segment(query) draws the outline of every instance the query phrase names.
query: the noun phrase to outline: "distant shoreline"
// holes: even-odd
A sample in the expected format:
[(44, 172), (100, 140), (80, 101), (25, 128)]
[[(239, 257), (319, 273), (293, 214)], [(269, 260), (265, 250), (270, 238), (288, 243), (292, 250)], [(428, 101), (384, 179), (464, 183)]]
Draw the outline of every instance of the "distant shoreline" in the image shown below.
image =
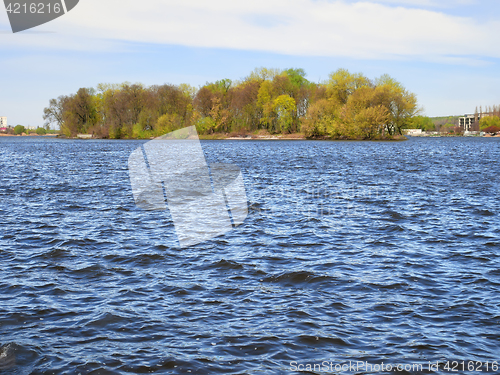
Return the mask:
[[(247, 134), (236, 135), (232, 134), (216, 133), (215, 134), (207, 135), (199, 134), (198, 137), (201, 140), (228, 140), (251, 141), (274, 141), (281, 140), (285, 141), (302, 140), (319, 141), (317, 140), (330, 141), (345, 141), (376, 142), (407, 141), (410, 137), (419, 138), (458, 138), (462, 137), (469, 138), (472, 136), (456, 135), (447, 135), (447, 134), (431, 136), (422, 136), (404, 135), (385, 138), (364, 139), (358, 138), (332, 138), (324, 136), (322, 137), (306, 137), (303, 133), (281, 134), (274, 135), (270, 134), (263, 135)], [(89, 135), (72, 137), (68, 137), (62, 134), (47, 134), (45, 135), (31, 134), (16, 135), (12, 134), (0, 134), (0, 137), (38, 137), (68, 139), (95, 140), (96, 139), (112, 139), (110, 138), (94, 138)], [(151, 138), (121, 138), (116, 140), (151, 140), (156, 139), (153, 137)], [(483, 135), (479, 138), (498, 138), (500, 135)]]
[(13, 134), (4, 134), (0, 133), (0, 137), (57, 137), (60, 135), (58, 134), (47, 134), (43, 135), (33, 134), (17, 135)]

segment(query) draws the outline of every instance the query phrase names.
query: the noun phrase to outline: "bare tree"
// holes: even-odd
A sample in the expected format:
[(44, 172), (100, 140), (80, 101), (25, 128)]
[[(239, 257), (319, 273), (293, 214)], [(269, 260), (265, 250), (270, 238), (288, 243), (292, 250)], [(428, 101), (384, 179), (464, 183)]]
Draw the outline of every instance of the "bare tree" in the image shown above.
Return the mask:
[(51, 124), (55, 124), (61, 129), (63, 124), (64, 106), (68, 101), (70, 97), (64, 96), (60, 96), (56, 99), (51, 99), (49, 102), (49, 107), (44, 108), (44, 113), (43, 118), (45, 121), (45, 129), (49, 130)]

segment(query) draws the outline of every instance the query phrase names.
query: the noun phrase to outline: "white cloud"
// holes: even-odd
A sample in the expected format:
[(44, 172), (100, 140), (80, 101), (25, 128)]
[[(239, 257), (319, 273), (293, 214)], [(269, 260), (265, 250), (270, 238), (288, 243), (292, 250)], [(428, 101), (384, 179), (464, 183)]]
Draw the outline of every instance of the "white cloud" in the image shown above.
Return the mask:
[(385, 3), (392, 4), (400, 6), (408, 6), (427, 7), (446, 8), (450, 8), (467, 5), (477, 4), (480, 1), (476, 0), (372, 0), (372, 2), (379, 3)]
[[(500, 57), (500, 51), (490, 47), (496, 44), (495, 38), (500, 32), (500, 21), (483, 22), (472, 18), (453, 16), (440, 11), (422, 8), (435, 4), (435, 0), (385, 0), (356, 2), (317, 0), (221, 0), (217, 1), (195, 0), (152, 0), (140, 2), (136, 0), (87, 0), (82, 2), (67, 15), (43, 27), (47, 30), (55, 30), (59, 34), (52, 36), (36, 37), (39, 44), (52, 48), (111, 48), (105, 41), (114, 40), (228, 49), (257, 50), (304, 56), (340, 56), (371, 59), (420, 59), (430, 61), (473, 62), (484, 57)], [(71, 42), (77, 40), (89, 40), (84, 44)], [(420, 5), (416, 9), (407, 5)], [(28, 36), (23, 43), (29, 43)], [(446, 0), (440, 4), (450, 4)]]

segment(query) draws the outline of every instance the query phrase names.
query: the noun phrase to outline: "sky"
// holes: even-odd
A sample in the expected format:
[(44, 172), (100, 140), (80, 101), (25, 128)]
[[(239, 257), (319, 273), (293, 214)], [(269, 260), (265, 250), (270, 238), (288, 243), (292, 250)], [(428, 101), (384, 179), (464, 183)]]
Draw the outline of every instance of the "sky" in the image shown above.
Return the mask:
[(341, 68), (373, 78), (388, 74), (417, 96), (422, 114), (429, 116), (461, 115), (474, 112), (476, 106), (500, 105), (500, 50), (497, 45), (497, 37), (500, 33), (500, 0), (482, 0), (245, 0), (81, 0), (73, 10), (51, 22), (23, 32), (12, 34), (6, 10), (0, 7), (0, 116), (7, 116), (9, 125), (43, 126), (43, 110), (52, 98), (75, 93), (81, 87), (96, 87), (98, 83), (189, 84), (196, 87), (224, 78), (239, 81), (256, 68), (304, 68), (310, 81), (323, 83), (331, 72)]

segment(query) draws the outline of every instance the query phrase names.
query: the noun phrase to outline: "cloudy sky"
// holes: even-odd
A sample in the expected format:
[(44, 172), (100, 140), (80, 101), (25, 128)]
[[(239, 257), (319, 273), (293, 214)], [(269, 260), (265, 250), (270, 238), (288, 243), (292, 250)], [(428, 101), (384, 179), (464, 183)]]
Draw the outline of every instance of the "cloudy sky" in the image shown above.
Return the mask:
[(453, 115), (473, 112), (476, 106), (500, 104), (500, 49), (496, 43), (500, 31), (500, 1), (496, 0), (255, 0), (104, 0), (80, 0), (79, 4), (66, 15), (29, 31), (12, 34), (6, 11), (0, 8), (0, 116), (8, 116), (9, 124), (43, 125), (42, 112), (51, 98), (76, 92), (80, 87), (94, 87), (99, 83), (140, 82), (144, 84), (187, 83), (197, 87), (207, 82), (223, 78), (242, 79), (257, 67), (280, 68), (304, 68), (310, 81), (321, 82), (333, 71), (343, 68), (374, 78), (386, 73), (400, 81), (408, 89), (416, 94), (424, 114), (430, 116)]

